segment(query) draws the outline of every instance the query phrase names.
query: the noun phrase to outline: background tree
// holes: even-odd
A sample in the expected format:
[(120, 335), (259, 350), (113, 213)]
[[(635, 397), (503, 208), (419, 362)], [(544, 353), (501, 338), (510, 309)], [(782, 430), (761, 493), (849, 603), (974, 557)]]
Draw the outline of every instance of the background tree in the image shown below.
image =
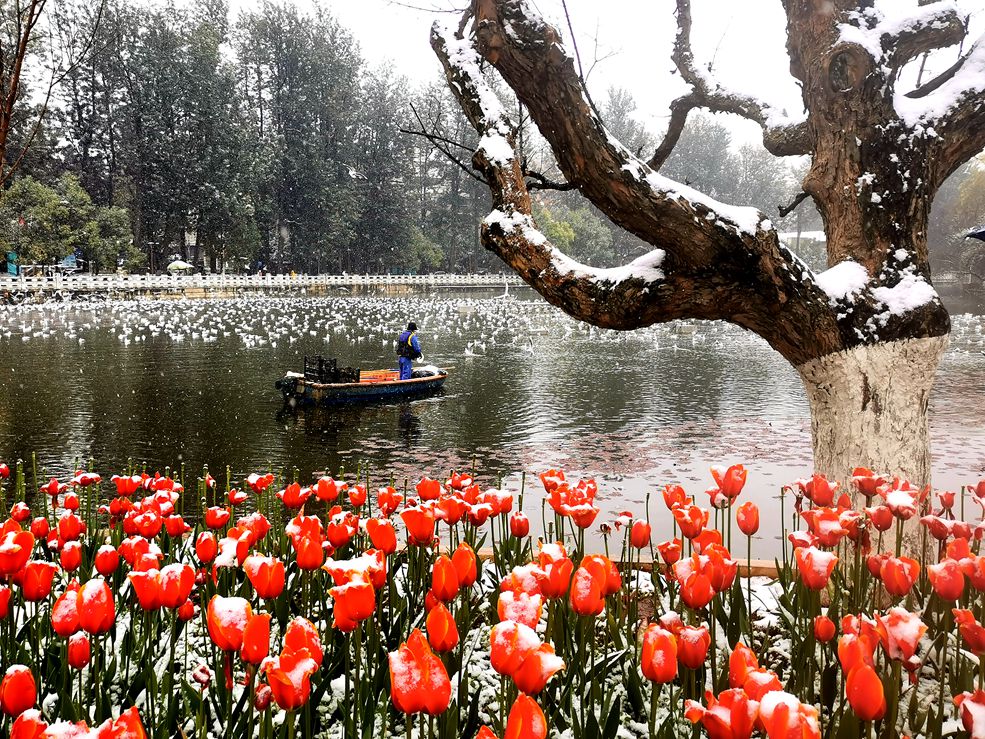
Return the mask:
[[(962, 43), (968, 26), (951, 3), (935, 2), (887, 17), (868, 2), (784, 0), (791, 71), (801, 84), (806, 117), (790, 119), (760, 100), (728, 92), (699, 67), (690, 49), (691, 14), (689, 0), (677, 0), (677, 35), (672, 59), (691, 90), (674, 102), (667, 135), (648, 160), (638, 156), (611, 135), (585, 96), (582, 80), (558, 33), (523, 0), (474, 0), (457, 26), (435, 25), (431, 41), (462, 108), (481, 138), (472, 160), (488, 182), (495, 210), (482, 223), (482, 241), (551, 302), (585, 322), (625, 330), (683, 317), (726, 320), (759, 334), (796, 367), (803, 379), (811, 408), (816, 469), (843, 479), (853, 465), (865, 465), (923, 482), (930, 477), (927, 401), (949, 329), (949, 317), (931, 285), (926, 232), (931, 200), (947, 177), (985, 146), (985, 82), (978, 71), (985, 62), (985, 40), (974, 41), (947, 72), (913, 90), (899, 82), (903, 66), (926, 52)], [(698, 108), (739, 114), (762, 125), (764, 147), (777, 156), (810, 155), (811, 165), (802, 186), (821, 212), (827, 237), (828, 272), (817, 274), (779, 242), (774, 224), (756, 208), (730, 206), (658, 173), (679, 141), (690, 111)], [(550, 243), (531, 218), (530, 184), (516, 151), (517, 127), (492, 95), (481, 70), (492, 65), (516, 94), (548, 143), (567, 180), (617, 224), (652, 245), (651, 251), (621, 268), (595, 269), (577, 263)]]

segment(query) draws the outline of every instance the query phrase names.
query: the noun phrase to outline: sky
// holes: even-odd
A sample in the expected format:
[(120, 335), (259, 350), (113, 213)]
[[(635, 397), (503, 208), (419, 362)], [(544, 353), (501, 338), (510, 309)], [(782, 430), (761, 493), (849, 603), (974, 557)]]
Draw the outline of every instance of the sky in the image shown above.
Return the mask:
[[(671, 51), (676, 27), (673, 0), (566, 0), (581, 57), (586, 69), (598, 58), (588, 77), (589, 90), (598, 101), (610, 86), (622, 86), (631, 92), (638, 105), (638, 117), (654, 134), (662, 133), (668, 121), (668, 104), (686, 88), (672, 73)], [(715, 77), (732, 89), (753, 94), (792, 113), (801, 111), (799, 88), (789, 73), (785, 47), (785, 20), (779, 0), (692, 0), (692, 43), (698, 64), (712, 64)], [(428, 43), (429, 26), (437, 18), (458, 18), (447, 10), (463, 6), (467, 0), (320, 0), (320, 5), (351, 30), (370, 64), (393, 63), (396, 70), (414, 82), (429, 82), (440, 77), (440, 67)], [(561, 0), (530, 0), (532, 5), (568, 37)], [(739, 142), (756, 138), (759, 132), (755, 124), (728, 115), (733, 134)], [(973, 31), (980, 31), (985, 22), (985, 0), (958, 0), (960, 6), (973, 14)], [(951, 49), (929, 63), (927, 73), (941, 71), (955, 61), (957, 51)], [(260, 0), (230, 0), (231, 12), (258, 7)], [(917, 0), (879, 0), (895, 7), (916, 6)], [(313, 9), (315, 0), (295, 0), (300, 9)]]

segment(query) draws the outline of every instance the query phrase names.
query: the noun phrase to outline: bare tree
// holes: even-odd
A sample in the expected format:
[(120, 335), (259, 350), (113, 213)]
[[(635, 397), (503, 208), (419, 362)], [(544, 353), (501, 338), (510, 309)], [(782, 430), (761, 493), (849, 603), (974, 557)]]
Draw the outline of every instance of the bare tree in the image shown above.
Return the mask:
[[(74, 21), (81, 16), (71, 0), (0, 0), (0, 187), (6, 184), (23, 160), (40, 129), (55, 87), (81, 60), (91, 49), (106, 0), (95, 1), (94, 20), (85, 34), (79, 36)], [(25, 82), (33, 54), (37, 66), (32, 70), (44, 81), (40, 91), (40, 98), (27, 132), (15, 149), (11, 150), (11, 134), (15, 121), (17, 108), (23, 104), (27, 86)]]
[[(910, 91), (901, 90), (900, 70), (927, 51), (959, 44), (967, 35), (967, 21), (952, 2), (934, 2), (890, 18), (877, 11), (870, 0), (783, 0), (791, 71), (801, 84), (805, 115), (793, 120), (762, 101), (726, 90), (695, 62), (690, 45), (690, 0), (677, 0), (677, 34), (672, 58), (691, 91), (673, 103), (669, 132), (648, 161), (635, 155), (609, 134), (585, 95), (583, 83), (558, 31), (541, 18), (525, 0), (473, 0), (456, 26), (434, 25), (431, 41), (463, 110), (482, 138), (472, 160), (489, 185), (495, 210), (482, 222), (482, 241), (547, 299), (578, 319), (622, 331), (679, 318), (726, 320), (760, 335), (800, 371), (810, 401), (816, 469), (841, 477), (854, 465), (865, 465), (925, 482), (929, 477), (928, 398), (949, 331), (950, 319), (932, 286), (926, 236), (931, 199), (946, 177), (985, 145), (985, 39), (974, 41), (947, 72)], [(781, 243), (769, 218), (753, 208), (726, 205), (657, 173), (680, 135), (689, 112), (699, 108), (742, 115), (762, 126), (764, 146), (776, 156), (811, 155), (812, 164), (802, 185), (823, 216), (830, 269), (817, 274)], [(550, 145), (566, 179), (616, 223), (655, 247), (647, 254), (621, 267), (594, 270), (569, 259), (544, 237), (532, 219), (529, 186), (515, 152), (515, 127), (483, 79), (486, 65), (494, 67), (519, 98)]]

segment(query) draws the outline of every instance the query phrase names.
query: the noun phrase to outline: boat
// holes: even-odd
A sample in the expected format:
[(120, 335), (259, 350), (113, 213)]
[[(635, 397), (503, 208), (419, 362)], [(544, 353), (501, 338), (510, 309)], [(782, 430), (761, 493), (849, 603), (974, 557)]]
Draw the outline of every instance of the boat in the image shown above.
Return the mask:
[(286, 403), (293, 405), (326, 405), (376, 401), (399, 400), (426, 395), (438, 391), (447, 379), (449, 368), (441, 368), (430, 365), (414, 370), (411, 379), (399, 380), (399, 371), (394, 369), (360, 370), (349, 368), (337, 369), (335, 360), (305, 357), (305, 371), (301, 373), (288, 371), (282, 379), (275, 381), (275, 387), (280, 390)]

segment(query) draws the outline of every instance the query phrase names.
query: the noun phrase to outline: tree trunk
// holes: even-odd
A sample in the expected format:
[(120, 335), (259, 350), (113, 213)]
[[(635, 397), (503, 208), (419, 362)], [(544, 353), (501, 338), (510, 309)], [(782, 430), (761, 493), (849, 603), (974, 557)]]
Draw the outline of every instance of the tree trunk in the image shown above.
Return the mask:
[(921, 486), (930, 482), (931, 467), (928, 414), (930, 393), (940, 360), (949, 341), (946, 336), (900, 340), (861, 346), (817, 358), (797, 367), (805, 386), (810, 407), (815, 470), (833, 479), (848, 481), (855, 466), (869, 466), (874, 472), (894, 474)]

